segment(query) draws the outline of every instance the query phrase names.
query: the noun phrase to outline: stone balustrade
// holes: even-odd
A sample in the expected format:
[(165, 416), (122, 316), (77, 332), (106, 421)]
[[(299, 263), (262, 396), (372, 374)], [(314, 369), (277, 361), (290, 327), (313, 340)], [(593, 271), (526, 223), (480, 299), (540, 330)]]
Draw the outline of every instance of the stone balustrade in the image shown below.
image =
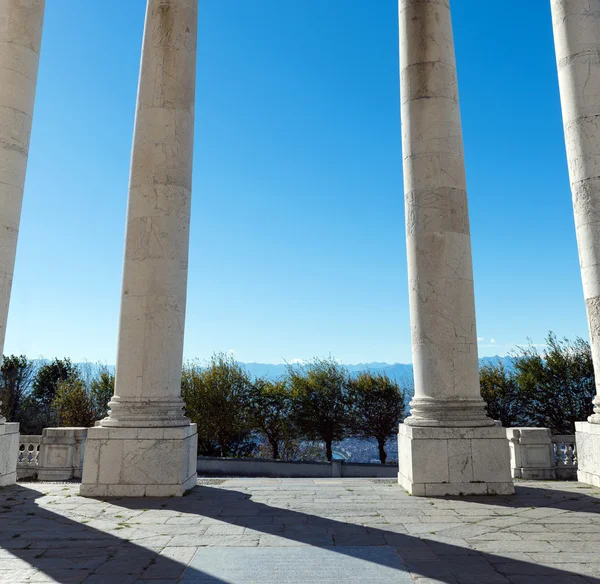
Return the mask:
[(550, 430), (546, 428), (507, 428), (507, 437), (509, 442), (511, 457), (511, 473), (513, 478), (529, 480), (569, 480), (576, 479), (577, 469), (577, 460), (575, 436), (571, 435), (552, 436)]
[(17, 476), (18, 480), (27, 479), (36, 479), (42, 481), (64, 481), (82, 478), (83, 455), (88, 428), (45, 428), (42, 435), (20, 436), (17, 464)]
[[(506, 428), (511, 457), (511, 473), (513, 478), (529, 480), (575, 480), (577, 473), (577, 450), (574, 435), (553, 435), (548, 428)], [(20, 436), (17, 469), (18, 480), (35, 479), (43, 481), (61, 481), (81, 478), (84, 448), (87, 437), (87, 428), (45, 428), (41, 436)], [(398, 469), (395, 465), (343, 464), (336, 460), (334, 464), (322, 462), (303, 463), (252, 459), (230, 459), (198, 457), (198, 473), (209, 475), (244, 476), (302, 476), (321, 477), (340, 476), (391, 477), (396, 475)]]
[(553, 435), (552, 440), (555, 465), (556, 479), (561, 480), (575, 480), (577, 477), (577, 470), (578, 466), (577, 455), (576, 439), (575, 435)]
[(39, 453), (42, 435), (21, 435), (19, 438), (19, 447), (17, 461), (17, 480), (38, 478), (37, 477)]

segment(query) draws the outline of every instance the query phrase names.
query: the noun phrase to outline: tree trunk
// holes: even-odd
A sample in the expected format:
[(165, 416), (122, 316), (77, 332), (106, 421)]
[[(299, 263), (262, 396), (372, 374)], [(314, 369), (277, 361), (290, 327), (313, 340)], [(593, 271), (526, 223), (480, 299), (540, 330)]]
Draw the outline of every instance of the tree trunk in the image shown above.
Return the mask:
[(272, 458), (275, 460), (279, 459), (279, 448), (278, 441), (275, 439), (269, 441), (272, 449)]
[(332, 440), (327, 440), (326, 443), (326, 456), (328, 461), (331, 461), (332, 459)]
[(385, 464), (387, 457), (387, 455), (385, 449), (385, 439), (377, 439), (378, 443), (379, 453), (380, 463)]

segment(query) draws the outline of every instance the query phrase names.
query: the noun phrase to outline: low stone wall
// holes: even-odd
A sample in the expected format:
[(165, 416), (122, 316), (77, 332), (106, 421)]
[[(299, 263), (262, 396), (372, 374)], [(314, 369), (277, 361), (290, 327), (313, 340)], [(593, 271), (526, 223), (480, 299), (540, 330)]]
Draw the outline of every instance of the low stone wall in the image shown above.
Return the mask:
[(397, 478), (398, 472), (398, 465), (391, 465), (352, 463), (348, 463), (337, 460), (331, 462), (311, 462), (281, 461), (265, 459), (247, 458), (234, 459), (226, 458), (198, 457), (197, 462), (197, 471), (199, 476), (259, 477), (288, 478), (329, 478), (334, 477), (357, 478), (361, 477), (370, 478)]
[(44, 428), (42, 436), (38, 464), (38, 481), (63, 481), (82, 478), (83, 457), (88, 428)]
[(80, 479), (82, 475), (83, 457), (88, 428), (44, 428), (42, 436), (26, 435), (20, 436), (19, 442), (17, 469), (17, 476), (19, 480), (28, 479), (44, 481), (64, 481), (76, 479)]
[(13, 484), (17, 481), (17, 473), (16, 473), (19, 442), (19, 423), (0, 423), (0, 487), (7, 486)]
[(577, 451), (574, 436), (553, 436), (548, 428), (506, 428), (510, 448), (512, 477), (527, 480), (575, 480), (577, 476)]

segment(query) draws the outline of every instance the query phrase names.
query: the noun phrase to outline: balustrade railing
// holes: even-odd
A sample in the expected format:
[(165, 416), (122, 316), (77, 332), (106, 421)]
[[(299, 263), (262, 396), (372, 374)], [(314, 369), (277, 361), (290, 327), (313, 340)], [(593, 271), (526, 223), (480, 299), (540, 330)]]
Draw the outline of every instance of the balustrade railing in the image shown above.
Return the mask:
[(17, 460), (17, 475), (18, 479), (29, 478), (34, 478), (37, 476), (39, 452), (42, 436), (38, 435), (21, 435), (19, 442), (19, 450)]
[(577, 463), (577, 449), (574, 435), (552, 435), (552, 443), (554, 455), (554, 459), (556, 468), (556, 478), (560, 480), (571, 479), (576, 479)]

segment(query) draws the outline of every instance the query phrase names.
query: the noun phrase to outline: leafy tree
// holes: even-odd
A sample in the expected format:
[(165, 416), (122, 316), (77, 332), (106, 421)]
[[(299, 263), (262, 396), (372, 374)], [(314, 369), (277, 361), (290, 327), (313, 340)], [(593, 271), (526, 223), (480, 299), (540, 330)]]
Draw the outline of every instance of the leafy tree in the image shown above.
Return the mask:
[(184, 367), (182, 377), (182, 394), (185, 404), (186, 413), (192, 421), (198, 423), (198, 450), (200, 455), (219, 456), (248, 456), (254, 448), (250, 410), (250, 403), (252, 388), (252, 382), (247, 372), (227, 354), (215, 354), (205, 368), (193, 362)]
[(8, 356), (4, 356), (0, 370), (0, 415), (6, 417), (8, 421), (20, 421), (23, 408), (26, 398), (31, 388), (34, 372), (34, 364), (23, 355), (19, 356), (12, 355)]
[(64, 382), (71, 381), (80, 380), (81, 376), (77, 366), (73, 364), (69, 358), (60, 359), (56, 358), (51, 362), (44, 365), (38, 369), (33, 382), (32, 396), (41, 406), (51, 406), (54, 400), (55, 394), (60, 384)]
[(115, 380), (115, 374), (110, 371), (107, 366), (101, 366), (96, 376), (92, 378), (89, 385), (90, 389), (90, 396), (98, 419), (102, 419), (108, 415), (108, 404), (114, 394)]
[(316, 359), (308, 364), (288, 367), (288, 371), (294, 403), (294, 418), (297, 426), (307, 439), (320, 439), (325, 443), (327, 460), (331, 461), (333, 455), (332, 448), (333, 441), (341, 440), (348, 434), (349, 426), (348, 382), (349, 378), (347, 370), (333, 359)]
[(60, 383), (56, 391), (52, 406), (56, 412), (59, 426), (64, 427), (92, 427), (97, 418), (96, 411), (92, 400), (83, 381), (76, 379), (72, 379), (67, 381)]
[(20, 425), (19, 431), (23, 435), (41, 435), (44, 428), (57, 426), (57, 422), (55, 413), (51, 406), (43, 406), (29, 394), (23, 401), (18, 421)]
[(513, 356), (515, 371), (515, 378), (521, 392), (526, 416), (533, 425), (550, 428), (553, 434), (573, 434), (575, 430), (574, 422), (584, 420), (593, 413), (593, 405), (592, 401), (595, 396), (595, 383), (590, 344), (579, 337), (572, 341), (566, 339), (560, 340), (550, 331), (546, 340), (547, 347), (541, 355), (535, 346), (517, 349)]
[(285, 443), (290, 441), (293, 437), (294, 431), (292, 420), (293, 402), (287, 380), (283, 379), (275, 382), (260, 379), (255, 382), (251, 392), (250, 412), (253, 426), (265, 436), (271, 448), (271, 455), (273, 459), (280, 459), (280, 447), (285, 448)]
[(366, 438), (375, 438), (378, 444), (380, 463), (385, 464), (387, 457), (385, 449), (385, 444), (388, 439), (397, 434), (400, 421), (404, 418), (405, 404), (405, 393), (397, 382), (393, 381), (384, 373), (376, 373), (369, 371), (363, 371), (349, 381), (349, 401), (351, 409), (351, 425), (354, 435)]
[(492, 363), (482, 366), (480, 370), (480, 380), (481, 394), (487, 405), (487, 412), (492, 419), (501, 421), (503, 427), (511, 427), (527, 425), (528, 421), (525, 419), (523, 399), (515, 374), (507, 370), (501, 362), (496, 364)]

